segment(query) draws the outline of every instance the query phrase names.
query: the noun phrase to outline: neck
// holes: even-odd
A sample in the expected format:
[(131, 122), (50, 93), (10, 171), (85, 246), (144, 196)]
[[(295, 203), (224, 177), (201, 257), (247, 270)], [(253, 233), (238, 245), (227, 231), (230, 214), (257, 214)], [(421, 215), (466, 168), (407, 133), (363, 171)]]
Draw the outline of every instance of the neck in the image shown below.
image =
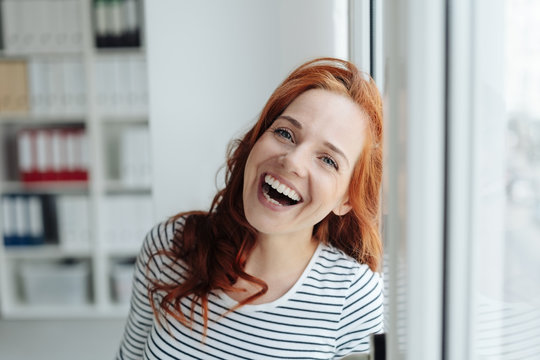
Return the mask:
[[(268, 285), (268, 289), (266, 293), (255, 300), (251, 304), (259, 304), (273, 301), (282, 296), (289, 290), (300, 277), (304, 271), (317, 248), (318, 242), (312, 239), (311, 233), (311, 229), (302, 234), (286, 235), (281, 236), (260, 234), (257, 237), (256, 244), (249, 256), (246, 263), (245, 272), (262, 280)], [(240, 301), (260, 291), (260, 287), (239, 278), (235, 286), (239, 291), (235, 291), (229, 292), (229, 296), (238, 301)]]
[(317, 241), (313, 239), (310, 231), (301, 234), (289, 235), (275, 235), (259, 234), (257, 238), (257, 244), (250, 255), (246, 264), (246, 272), (266, 281), (270, 281), (274, 278), (278, 278), (286, 276), (300, 276), (312, 257), (318, 245)]

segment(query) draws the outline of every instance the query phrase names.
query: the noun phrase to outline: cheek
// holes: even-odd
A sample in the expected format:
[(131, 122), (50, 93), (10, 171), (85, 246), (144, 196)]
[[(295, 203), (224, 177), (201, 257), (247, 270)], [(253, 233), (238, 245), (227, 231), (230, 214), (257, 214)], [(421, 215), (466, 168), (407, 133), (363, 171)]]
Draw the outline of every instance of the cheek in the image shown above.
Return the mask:
[(260, 163), (269, 158), (278, 151), (277, 144), (268, 137), (268, 134), (264, 134), (255, 144), (252, 149), (248, 157), (246, 164), (246, 168), (249, 167), (260, 164)]
[(349, 174), (349, 175), (340, 180), (339, 187), (339, 196), (340, 200), (345, 200), (349, 199), (349, 194), (350, 184), (352, 176), (351, 175), (353, 174)]
[(261, 140), (261, 137), (255, 144), (251, 150), (248, 156), (244, 170), (244, 190), (254, 181), (256, 180), (258, 165), (263, 161), (263, 157), (265, 153), (264, 144)]
[(256, 174), (256, 168), (254, 164), (254, 160), (252, 154), (251, 156), (251, 152), (246, 162), (245, 168), (244, 169), (243, 190), (243, 195), (245, 195), (246, 191), (253, 182), (255, 174)]
[(319, 193), (328, 201), (329, 205), (339, 202), (347, 196), (349, 187), (350, 179), (350, 174), (329, 174), (321, 171), (318, 176), (314, 177), (318, 185)]
[(255, 171), (256, 165), (258, 161), (257, 156), (258, 151), (257, 148), (257, 144), (255, 144), (247, 158), (246, 163), (244, 170), (244, 178), (246, 179)]

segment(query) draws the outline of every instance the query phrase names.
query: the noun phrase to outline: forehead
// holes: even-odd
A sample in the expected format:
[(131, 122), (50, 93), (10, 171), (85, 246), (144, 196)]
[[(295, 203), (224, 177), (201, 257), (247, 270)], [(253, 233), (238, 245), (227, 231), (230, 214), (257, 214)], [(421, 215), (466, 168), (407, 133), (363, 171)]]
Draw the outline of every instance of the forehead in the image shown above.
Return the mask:
[(359, 119), (363, 119), (364, 113), (361, 107), (351, 99), (348, 95), (328, 90), (320, 89), (311, 89), (302, 93), (294, 99), (284, 111), (284, 112), (299, 111), (310, 112), (319, 116), (330, 118), (335, 117), (348, 118), (353, 117)]
[(333, 133), (340, 134), (344, 137), (349, 134), (358, 136), (364, 134), (364, 128), (367, 123), (367, 116), (361, 107), (350, 98), (345, 95), (321, 89), (311, 89), (301, 94), (283, 111), (282, 115), (286, 115), (294, 118), (304, 126), (311, 128), (324, 130)]

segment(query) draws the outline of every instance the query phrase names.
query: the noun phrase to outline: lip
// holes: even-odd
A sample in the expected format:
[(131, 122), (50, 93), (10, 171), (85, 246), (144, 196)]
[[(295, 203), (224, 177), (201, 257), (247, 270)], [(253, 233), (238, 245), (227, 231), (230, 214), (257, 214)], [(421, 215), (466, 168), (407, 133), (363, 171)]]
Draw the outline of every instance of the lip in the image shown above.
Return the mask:
[[(272, 210), (277, 211), (284, 211), (289, 209), (303, 202), (303, 198), (299, 191), (287, 181), (280, 177), (272, 173), (263, 173), (260, 177), (257, 194), (259, 201), (266, 207)], [(293, 205), (286, 206), (278, 205), (271, 203), (267, 200), (263, 193), (262, 188), (264, 181), (265, 175), (270, 175), (276, 179), (281, 183), (284, 184), (295, 191), (299, 195), (301, 200), (297, 203)]]

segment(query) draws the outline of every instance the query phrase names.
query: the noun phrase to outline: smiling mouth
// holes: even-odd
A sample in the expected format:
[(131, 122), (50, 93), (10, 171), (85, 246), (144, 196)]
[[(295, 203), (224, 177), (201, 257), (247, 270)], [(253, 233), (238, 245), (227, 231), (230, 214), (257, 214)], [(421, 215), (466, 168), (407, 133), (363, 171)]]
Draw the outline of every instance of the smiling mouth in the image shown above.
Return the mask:
[(276, 205), (285, 206), (289, 206), (294, 205), (301, 202), (301, 198), (296, 191), (281, 183), (276, 179), (270, 175), (266, 174), (262, 186), (262, 191), (265, 198), (271, 203)]

